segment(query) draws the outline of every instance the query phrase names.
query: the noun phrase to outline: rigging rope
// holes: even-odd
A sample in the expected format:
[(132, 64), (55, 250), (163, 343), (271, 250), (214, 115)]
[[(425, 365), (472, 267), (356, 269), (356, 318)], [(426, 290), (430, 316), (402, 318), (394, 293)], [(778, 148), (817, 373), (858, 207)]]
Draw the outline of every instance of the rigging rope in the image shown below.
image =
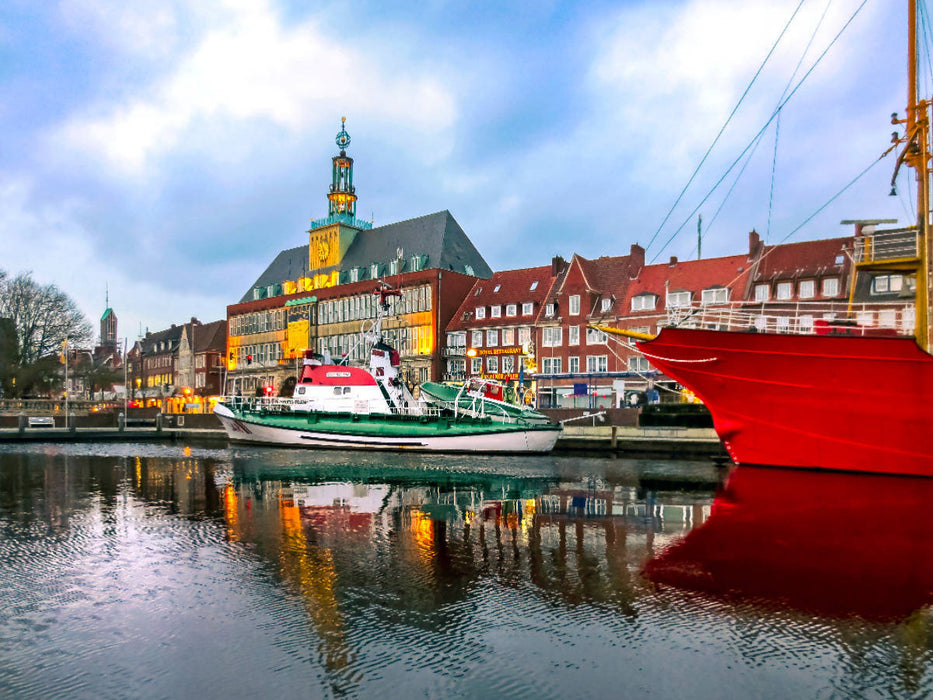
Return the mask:
[(775, 131), (774, 146), (772, 164), (771, 180), (767, 225), (765, 237), (766, 244), (770, 235), (773, 207), (773, 201), (774, 187), (776, 168), (776, 161), (778, 149), (780, 126), (780, 110), (775, 124)]
[(647, 251), (652, 245), (698, 173), (746, 97), (793, 21), (803, 4), (804, 0), (800, 0), (797, 6), (754, 75), (723, 125), (710, 145), (656, 231), (646, 246)]
[(650, 261), (651, 263), (655, 262), (688, 222), (692, 221), (695, 214), (716, 190), (726, 177), (751, 148), (755, 142), (767, 129), (776, 118), (781, 109), (789, 102), (856, 17), (867, 4), (868, 0), (863, 0), (829, 44), (788, 95), (778, 106), (771, 116), (749, 143), (695, 208), (689, 214)]

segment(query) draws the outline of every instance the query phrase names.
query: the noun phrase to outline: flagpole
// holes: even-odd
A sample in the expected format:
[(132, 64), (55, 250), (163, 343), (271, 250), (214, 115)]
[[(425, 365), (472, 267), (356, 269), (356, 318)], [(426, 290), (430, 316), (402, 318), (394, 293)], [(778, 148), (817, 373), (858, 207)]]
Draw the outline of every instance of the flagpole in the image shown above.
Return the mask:
[(64, 353), (65, 375), (64, 389), (65, 395), (65, 400), (64, 404), (65, 410), (65, 418), (64, 422), (66, 430), (69, 426), (68, 410), (69, 406), (68, 403), (69, 399), (68, 384), (68, 356), (69, 352), (68, 347), (68, 340), (66, 338), (63, 344)]

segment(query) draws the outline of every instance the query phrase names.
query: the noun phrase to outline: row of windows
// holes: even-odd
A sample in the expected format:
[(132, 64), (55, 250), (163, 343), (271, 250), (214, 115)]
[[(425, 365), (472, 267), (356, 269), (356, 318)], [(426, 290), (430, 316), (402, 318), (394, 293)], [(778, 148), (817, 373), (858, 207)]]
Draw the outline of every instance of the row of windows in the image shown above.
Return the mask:
[(172, 376), (169, 372), (164, 374), (151, 375), (146, 378), (147, 387), (155, 387), (172, 383)]
[[(319, 324), (326, 324), (375, 318), (379, 299), (377, 295), (370, 293), (321, 302), (319, 306)], [(430, 311), (432, 307), (431, 290), (429, 285), (405, 288), (401, 290), (401, 297), (390, 296), (386, 298), (389, 305), (388, 315), (395, 315)]]
[[(722, 304), (729, 302), (729, 289), (724, 287), (715, 287), (701, 291), (701, 303), (705, 305)], [(631, 311), (648, 311), (656, 309), (659, 296), (651, 293), (645, 293), (631, 297)], [(685, 307), (691, 306), (692, 301), (692, 293), (688, 291), (667, 292), (666, 299), (666, 308)]]
[[(508, 347), (516, 345), (516, 329), (517, 331), (517, 345), (523, 345), (531, 342), (532, 336), (532, 327), (520, 327), (516, 328), (508, 328), (480, 330), (474, 330), (470, 332), (471, 347), (477, 348), (486, 347)], [(465, 332), (461, 334), (449, 334), (454, 341), (453, 347), (465, 347), (466, 336)]]
[[(816, 297), (816, 280), (811, 279), (797, 281), (797, 299), (811, 299)], [(782, 281), (774, 285), (773, 293), (776, 300), (789, 300), (793, 298), (794, 292), (794, 283), (790, 281)], [(835, 277), (821, 279), (821, 296), (825, 298), (832, 298), (839, 296), (839, 278)], [(772, 287), (770, 283), (755, 284), (754, 293), (755, 302), (765, 302), (771, 299)]]
[[(484, 373), (484, 364), (486, 374), (513, 374), (519, 372), (519, 359), (514, 356), (489, 356), (484, 358), (479, 357), (471, 359), (471, 374), (476, 375), (480, 375)], [(452, 372), (458, 371), (451, 366), (450, 368)]]
[[(503, 314), (503, 305), (493, 305), (489, 307), (489, 318), (501, 318)], [(518, 314), (518, 304), (505, 304), (505, 317), (516, 317)], [(534, 312), (534, 306), (533, 302), (524, 302), (521, 306), (522, 316), (531, 316)], [(475, 319), (486, 319), (486, 306), (479, 306), (475, 308)]]
[[(563, 327), (559, 326), (550, 326), (542, 328), (542, 347), (560, 347), (563, 343)], [(586, 328), (586, 345), (595, 345), (606, 344), (608, 340), (608, 336), (604, 332), (591, 328)], [(568, 345), (580, 345), (580, 326), (568, 326)]]
[[(432, 329), (430, 325), (424, 325), (384, 330), (382, 335), (385, 342), (397, 349), (402, 356), (409, 356), (423, 354), (429, 354), (433, 351), (432, 338)], [(318, 338), (318, 345), (317, 350), (321, 355), (328, 354), (334, 360), (338, 360), (347, 355), (352, 362), (364, 362), (370, 360), (365, 351), (365, 345), (361, 340), (359, 334), (338, 334)]]
[(238, 369), (245, 368), (257, 364), (261, 365), (268, 362), (277, 362), (283, 357), (281, 344), (276, 342), (270, 343), (261, 343), (235, 347), (230, 350), (230, 358), (235, 364)]
[(230, 321), (230, 335), (237, 336), (283, 330), (285, 326), (285, 309), (273, 309), (269, 310), (256, 312), (234, 317)]
[(170, 367), (172, 362), (172, 357), (168, 355), (154, 357), (145, 358), (143, 362), (145, 370), (150, 370), (162, 367)]
[[(585, 357), (585, 372), (608, 372), (608, 355), (589, 355)], [(542, 359), (542, 372), (545, 374), (559, 374), (563, 372), (563, 365), (562, 358), (558, 357), (546, 357)], [(567, 358), (567, 373), (581, 373), (581, 358), (577, 356), (572, 356)]]

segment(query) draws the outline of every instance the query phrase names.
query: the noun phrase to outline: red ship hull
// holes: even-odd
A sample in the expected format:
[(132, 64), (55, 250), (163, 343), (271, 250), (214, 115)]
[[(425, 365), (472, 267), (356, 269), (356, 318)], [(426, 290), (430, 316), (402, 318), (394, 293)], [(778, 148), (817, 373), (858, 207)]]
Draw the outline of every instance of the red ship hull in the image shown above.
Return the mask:
[(920, 350), (912, 339), (814, 335), (780, 335), (664, 327), (655, 339), (637, 343), (654, 367), (694, 392), (709, 408), (719, 437), (735, 463), (911, 475), (933, 476), (933, 454), (929, 438), (933, 389), (933, 357)]

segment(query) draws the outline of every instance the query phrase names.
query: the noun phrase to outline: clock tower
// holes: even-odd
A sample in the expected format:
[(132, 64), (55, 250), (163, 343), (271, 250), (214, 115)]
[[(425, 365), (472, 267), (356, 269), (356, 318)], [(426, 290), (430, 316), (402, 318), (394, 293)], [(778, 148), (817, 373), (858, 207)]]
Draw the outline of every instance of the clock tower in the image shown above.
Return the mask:
[(328, 214), (326, 218), (312, 221), (309, 233), (309, 270), (313, 272), (337, 266), (358, 232), (373, 227), (370, 222), (359, 221), (356, 217), (356, 204), (357, 198), (353, 181), (353, 159), (347, 155), (346, 150), (350, 143), (351, 139), (345, 128), (346, 116), (341, 121), (341, 129), (335, 138), (340, 153), (333, 157), (332, 179), (327, 196), (328, 200)]

